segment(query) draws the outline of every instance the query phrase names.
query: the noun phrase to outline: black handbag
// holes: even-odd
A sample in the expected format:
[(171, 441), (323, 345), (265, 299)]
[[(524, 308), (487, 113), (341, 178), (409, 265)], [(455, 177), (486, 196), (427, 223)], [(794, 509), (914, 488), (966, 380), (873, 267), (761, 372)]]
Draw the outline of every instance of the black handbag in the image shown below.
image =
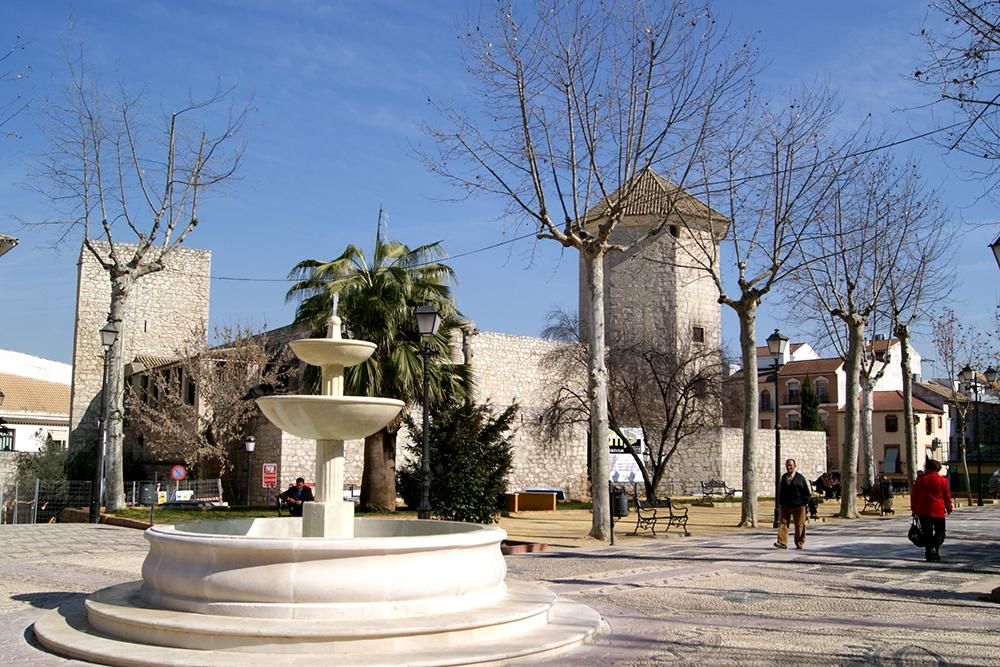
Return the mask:
[(912, 519), (911, 525), (909, 529), (907, 537), (911, 543), (918, 547), (924, 547), (924, 539), (918, 519), (915, 515)]

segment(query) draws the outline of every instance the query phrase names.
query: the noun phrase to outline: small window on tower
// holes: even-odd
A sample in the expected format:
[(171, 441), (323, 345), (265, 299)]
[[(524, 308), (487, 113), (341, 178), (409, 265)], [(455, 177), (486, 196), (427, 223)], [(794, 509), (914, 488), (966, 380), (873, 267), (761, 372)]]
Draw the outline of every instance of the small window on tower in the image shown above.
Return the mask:
[(705, 343), (705, 331), (704, 327), (698, 326), (693, 326), (692, 331), (692, 336), (693, 342), (700, 343)]

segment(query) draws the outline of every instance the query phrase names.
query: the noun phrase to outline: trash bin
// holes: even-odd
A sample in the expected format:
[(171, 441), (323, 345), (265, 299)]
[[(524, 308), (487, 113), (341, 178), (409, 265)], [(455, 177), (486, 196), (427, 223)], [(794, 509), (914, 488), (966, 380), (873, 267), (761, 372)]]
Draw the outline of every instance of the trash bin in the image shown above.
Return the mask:
[(628, 504), (628, 497), (626, 492), (623, 488), (617, 487), (612, 487), (612, 512), (614, 517), (619, 518), (625, 517), (629, 515)]
[(144, 482), (140, 484), (139, 504), (149, 506), (157, 504), (157, 491), (155, 482)]

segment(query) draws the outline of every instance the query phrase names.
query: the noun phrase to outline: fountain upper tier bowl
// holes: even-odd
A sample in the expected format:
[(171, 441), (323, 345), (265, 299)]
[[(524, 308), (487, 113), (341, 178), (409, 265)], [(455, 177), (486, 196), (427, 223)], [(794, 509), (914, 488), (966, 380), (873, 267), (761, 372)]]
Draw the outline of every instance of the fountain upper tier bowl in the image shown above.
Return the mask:
[(257, 404), (266, 417), (281, 430), (301, 438), (321, 440), (350, 440), (364, 438), (378, 431), (395, 418), (404, 405), (403, 401), (393, 399), (351, 396), (276, 395), (258, 398)]
[(335, 365), (343, 367), (351, 367), (362, 363), (367, 360), (376, 349), (376, 345), (370, 342), (335, 338), (296, 339), (289, 344), (297, 358), (309, 365), (318, 366)]

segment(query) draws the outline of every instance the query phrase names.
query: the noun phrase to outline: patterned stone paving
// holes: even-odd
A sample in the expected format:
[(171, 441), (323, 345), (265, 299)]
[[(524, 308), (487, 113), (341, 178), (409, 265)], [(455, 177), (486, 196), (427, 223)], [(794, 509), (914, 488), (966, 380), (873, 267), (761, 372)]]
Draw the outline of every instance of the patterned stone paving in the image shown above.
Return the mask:
[[(635, 667), (650, 665), (847, 665), (851, 666), (966, 665), (1000, 665), (1000, 605), (982, 601), (982, 596), (1000, 584), (1000, 506), (962, 509), (950, 519), (941, 564), (927, 564), (905, 538), (909, 518), (902, 516), (861, 523), (839, 522), (811, 526), (806, 550), (774, 550), (772, 530), (749, 531), (701, 538), (669, 539), (632, 545), (508, 557), (510, 578), (546, 582), (554, 591), (593, 606), (603, 614), (609, 631), (590, 645), (539, 664), (551, 666), (616, 665)], [(115, 583), (137, 579), (147, 547), (140, 531), (102, 526), (46, 525), (0, 527), (0, 665), (82, 665), (47, 654), (33, 645), (30, 625), (39, 615), (67, 600)]]

